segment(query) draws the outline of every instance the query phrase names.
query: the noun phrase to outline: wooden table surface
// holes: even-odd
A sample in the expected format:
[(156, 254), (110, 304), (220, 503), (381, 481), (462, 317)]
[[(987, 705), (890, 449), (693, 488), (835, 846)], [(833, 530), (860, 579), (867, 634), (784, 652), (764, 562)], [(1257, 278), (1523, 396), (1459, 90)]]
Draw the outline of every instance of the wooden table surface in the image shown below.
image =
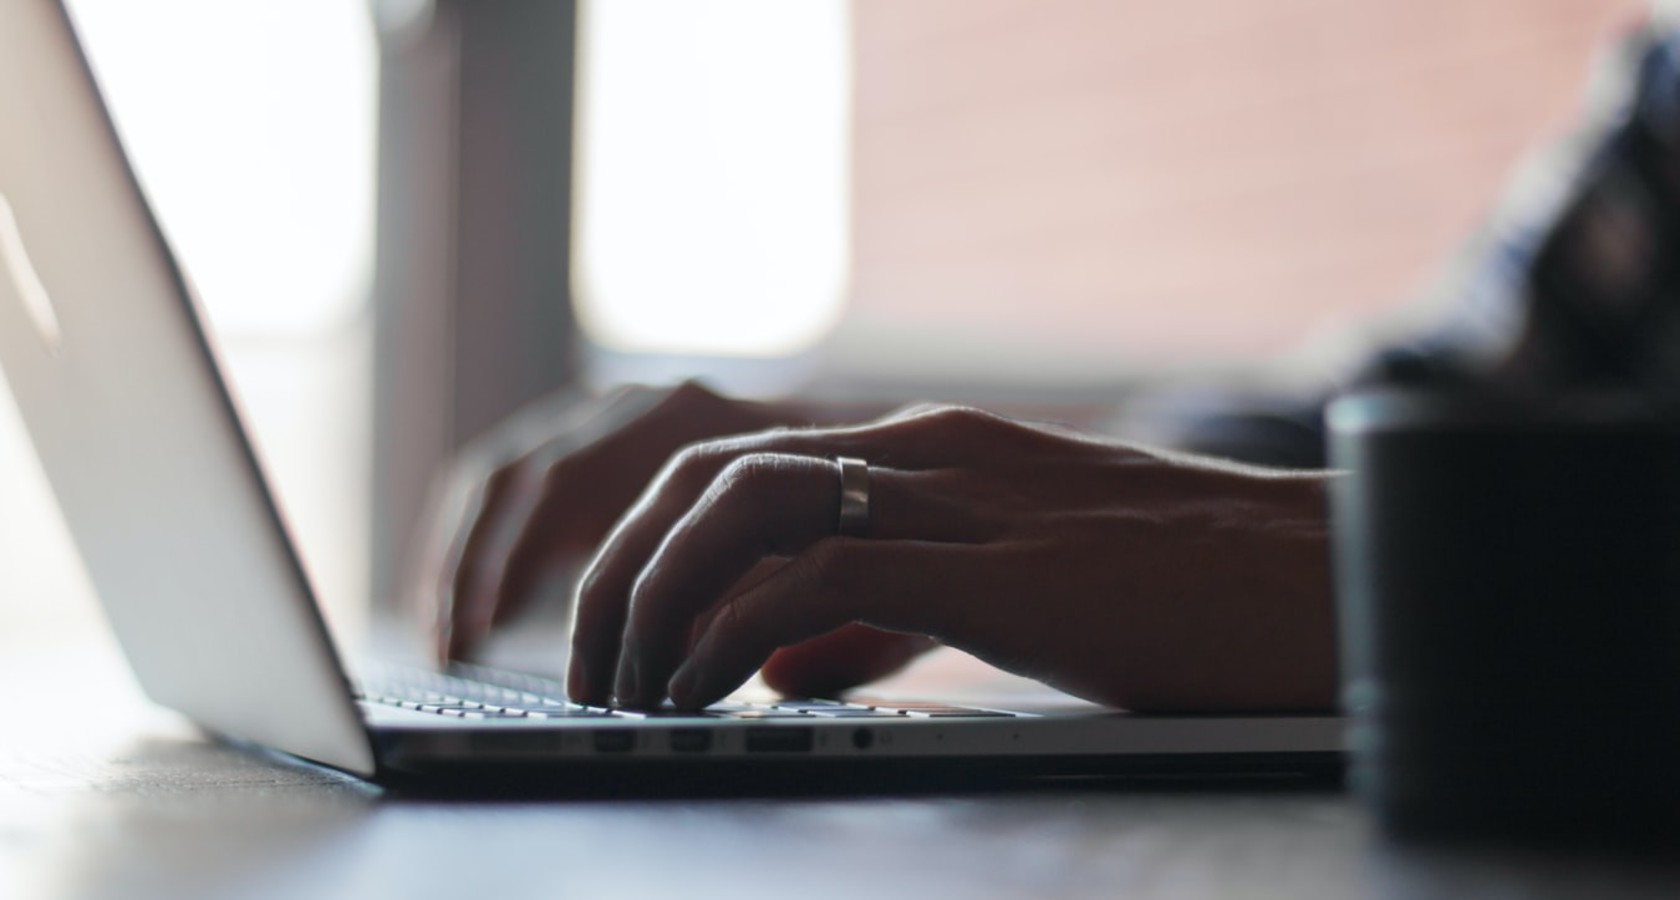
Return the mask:
[(418, 800), (395, 797), (335, 773), (283, 763), (212, 742), (182, 720), (141, 700), (109, 644), (85, 641), (73, 647), (8, 646), (0, 676), (10, 715), (0, 727), (0, 898), (659, 897), (1128, 897), (1145, 898), (1680, 897), (1680, 865), (1564, 853), (1466, 848), (1425, 850), (1395, 846), (1376, 836), (1364, 811), (1338, 790), (1226, 786), (1118, 786), (899, 796), (725, 799), (551, 800)]

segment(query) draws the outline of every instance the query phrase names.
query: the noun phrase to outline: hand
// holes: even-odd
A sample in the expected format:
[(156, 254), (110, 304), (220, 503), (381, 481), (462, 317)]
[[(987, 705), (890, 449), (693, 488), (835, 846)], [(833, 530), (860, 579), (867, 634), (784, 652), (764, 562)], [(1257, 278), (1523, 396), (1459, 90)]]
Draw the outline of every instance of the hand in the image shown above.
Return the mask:
[[(955, 646), (999, 666), (1099, 702), (1132, 709), (1320, 709), (1333, 705), (1335, 669), (1322, 475), (1271, 473), (1172, 457), (957, 408), (943, 407), (855, 427), (777, 431), (694, 444), (674, 458), (616, 527), (585, 575), (577, 597), (568, 690), (579, 701), (648, 706), (668, 695), (681, 707), (698, 707), (729, 693), (779, 649), (860, 624)], [(871, 520), (868, 538), (837, 537), (838, 455), (870, 461)]]
[(433, 496), (430, 533), (416, 569), (423, 581), (416, 593), (430, 606), (440, 660), (470, 655), (491, 629), (540, 595), (569, 593), (569, 587), (544, 590), (580, 569), (614, 523), (674, 451), (697, 440), (769, 427), (777, 422), (765, 407), (717, 395), (691, 382), (672, 389), (628, 387), (598, 398), (559, 395), (522, 412), (464, 449)]

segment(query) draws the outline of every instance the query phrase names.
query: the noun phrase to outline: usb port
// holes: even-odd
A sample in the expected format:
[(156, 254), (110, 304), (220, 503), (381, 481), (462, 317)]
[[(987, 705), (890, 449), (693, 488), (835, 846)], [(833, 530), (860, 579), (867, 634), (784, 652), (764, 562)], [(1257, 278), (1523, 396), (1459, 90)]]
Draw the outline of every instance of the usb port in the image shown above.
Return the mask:
[(622, 753), (630, 751), (635, 745), (635, 731), (628, 729), (606, 729), (593, 732), (593, 742), (594, 750), (598, 753)]
[(814, 731), (807, 727), (777, 726), (766, 726), (746, 729), (745, 748), (748, 752), (791, 753), (810, 752), (814, 745)]
[(669, 747), (673, 752), (684, 753), (703, 753), (709, 751), (712, 745), (712, 733), (705, 729), (673, 729), (669, 735)]

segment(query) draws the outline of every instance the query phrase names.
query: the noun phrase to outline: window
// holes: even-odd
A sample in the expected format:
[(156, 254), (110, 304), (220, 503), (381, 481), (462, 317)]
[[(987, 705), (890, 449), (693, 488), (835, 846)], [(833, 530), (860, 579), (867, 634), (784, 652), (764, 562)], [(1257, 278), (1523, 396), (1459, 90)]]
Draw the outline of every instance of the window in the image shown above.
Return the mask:
[(579, 10), (580, 59), (574, 293), (581, 324), (597, 342), (617, 350), (657, 353), (772, 356), (798, 352), (825, 335), (839, 311), (848, 271), (850, 65), (847, 8), (840, 0), (710, 0), (639, 0), (633, 3), (589, 2)]
[[(367, 351), (366, 294), (371, 265), (375, 72), (374, 36), (365, 5), (341, 0), (70, 0), (71, 13), (138, 175), (206, 310), (274, 483), (330, 612), (338, 620), (360, 609), (366, 582)], [(56, 595), (83, 589), (66, 533), (40, 524), (59, 521), (8, 394), (0, 404), (0, 481), (13, 486), (0, 508), (0, 572), (23, 573), (24, 588), (4, 594), (24, 598), (29, 607), (0, 611), (0, 616), (60, 615)]]
[[(580, 54), (586, 104), (582, 136), (579, 305), (592, 336), (611, 347), (785, 355), (821, 326), (821, 375), (900, 385), (1000, 384), (1089, 385), (1168, 368), (1274, 359), (1319, 333), (1398, 306), (1472, 227), (1525, 147), (1569, 116), (1582, 92), (1589, 52), (1644, 4), (1636, 1), (1222, 0), (1185, 4), (1100, 0), (854, 0), (840, 22), (818, 26), (814, 4), (801, 16), (731, 2), (593, 5)], [(797, 134), (848, 141), (845, 214), (829, 209), (826, 150), (794, 141), (788, 109), (825, 124)], [(840, 303), (826, 289), (780, 289), (753, 265), (760, 245), (800, 264), (804, 285), (843, 285)], [(848, 222), (846, 273), (830, 273), (833, 237), (805, 222)], [(779, 198), (784, 208), (720, 217), (731, 196)], [(762, 320), (782, 323), (782, 341), (728, 341)], [(847, 40), (850, 62), (831, 66), (816, 48)], [(850, 91), (805, 78), (849, 68)], [(849, 96), (849, 130), (834, 128), (833, 102)], [(766, 224), (792, 223), (766, 242)]]

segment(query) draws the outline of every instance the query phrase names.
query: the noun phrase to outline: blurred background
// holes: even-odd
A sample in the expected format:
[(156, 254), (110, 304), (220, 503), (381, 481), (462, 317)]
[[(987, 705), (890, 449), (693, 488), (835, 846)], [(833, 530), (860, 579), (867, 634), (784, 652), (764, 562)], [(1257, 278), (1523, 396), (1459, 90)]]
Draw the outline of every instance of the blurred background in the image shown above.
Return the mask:
[[(1592, 51), (1637, 17), (1637, 0), (690, 0), (373, 0), (70, 0), (70, 8), (142, 183), (198, 292), (288, 517), (335, 624), (356, 630), (370, 595), (386, 599), (429, 477), (456, 446), (518, 406), (559, 386), (698, 376), (742, 394), (1057, 403), (1121, 398), (1139, 382), (1262, 365), (1308, 367), (1323, 336), (1402, 306), (1473, 227), (1523, 150), (1569, 123)], [(0, 634), (27, 635), (96, 623), (79, 565), (6, 390), (0, 394)]]

